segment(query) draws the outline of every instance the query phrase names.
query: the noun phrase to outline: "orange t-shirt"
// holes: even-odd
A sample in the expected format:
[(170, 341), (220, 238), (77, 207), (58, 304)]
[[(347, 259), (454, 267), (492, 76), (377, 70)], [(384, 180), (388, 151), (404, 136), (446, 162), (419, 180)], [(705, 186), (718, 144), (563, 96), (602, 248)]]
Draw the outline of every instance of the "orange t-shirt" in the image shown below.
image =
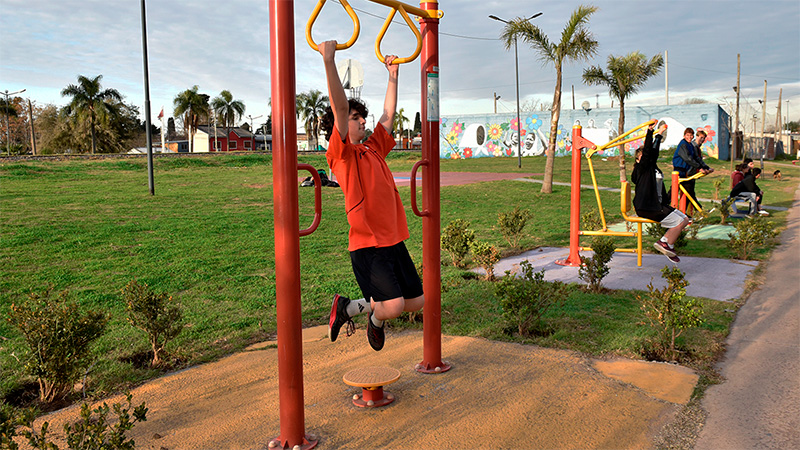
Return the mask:
[(363, 248), (392, 246), (409, 238), (406, 216), (393, 176), (384, 159), (394, 146), (395, 142), (382, 125), (377, 127), (364, 144), (352, 144), (348, 136), (343, 140), (334, 126), (326, 156), (329, 165), (345, 195), (345, 206), (350, 227), (348, 250), (353, 251)]

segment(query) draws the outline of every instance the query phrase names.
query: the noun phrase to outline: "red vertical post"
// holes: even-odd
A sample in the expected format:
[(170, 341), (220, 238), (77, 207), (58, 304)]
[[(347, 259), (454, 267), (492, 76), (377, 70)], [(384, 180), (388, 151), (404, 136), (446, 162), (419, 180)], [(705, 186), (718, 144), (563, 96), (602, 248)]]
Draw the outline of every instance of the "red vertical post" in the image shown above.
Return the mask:
[[(441, 360), (441, 274), (440, 237), (441, 233), (439, 147), (439, 67), (438, 18), (424, 18), (420, 20), (423, 42), (421, 56), (421, 110), (422, 132), (422, 161), (427, 161), (423, 171), (423, 210), (428, 212), (422, 217), (423, 225), (423, 281), (425, 300), (423, 311), (424, 318), (423, 333), (423, 361), (416, 366), (417, 371), (425, 373), (441, 373), (450, 369), (450, 365)], [(420, 4), (420, 9), (431, 10), (438, 10), (438, 2), (434, 0), (423, 0)]]
[(677, 171), (673, 171), (671, 175), (671, 188), (670, 192), (671, 196), (671, 201), (670, 205), (674, 208), (678, 209), (679, 207), (680, 192), (679, 179), (679, 174)]
[(580, 215), (580, 196), (581, 168), (582, 148), (595, 145), (582, 137), (582, 129), (580, 125), (574, 125), (572, 131), (572, 141), (571, 190), (570, 213), (570, 240), (569, 255), (567, 259), (563, 260), (557, 260), (555, 264), (578, 267), (582, 263), (579, 251)]
[(296, 80), (295, 74), (294, 15), (294, 0), (270, 0), (270, 32), (271, 90), (273, 113), (273, 178), (276, 296), (278, 359), (280, 436), (269, 443), (271, 448), (292, 448), (298, 445), (304, 449), (312, 448), (317, 444), (306, 439), (304, 425), (304, 405), (302, 351), (302, 332), (300, 290), (299, 225), (297, 170), (297, 151), (295, 101)]

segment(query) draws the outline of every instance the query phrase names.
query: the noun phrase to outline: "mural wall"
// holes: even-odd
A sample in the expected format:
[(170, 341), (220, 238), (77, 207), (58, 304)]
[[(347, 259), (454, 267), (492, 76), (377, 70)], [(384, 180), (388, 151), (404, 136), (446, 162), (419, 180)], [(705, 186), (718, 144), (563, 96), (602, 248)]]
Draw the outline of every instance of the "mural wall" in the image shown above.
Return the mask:
[[(506, 156), (517, 156), (518, 142), (523, 156), (534, 156), (543, 155), (548, 144), (550, 132), (550, 112), (521, 112), (519, 124), (515, 114), (502, 114), (443, 116), (440, 123), (440, 157), (451, 159)], [(728, 114), (717, 104), (686, 105), (645, 107), (626, 107), (626, 129), (631, 129), (651, 119), (657, 119), (666, 123), (668, 128), (662, 148), (676, 147), (683, 137), (683, 130), (688, 127), (705, 131), (708, 137), (702, 148), (704, 154), (710, 157), (728, 160), (730, 153), (730, 134), (728, 130)], [(579, 110), (565, 109), (561, 111), (556, 140), (556, 156), (565, 156), (571, 154), (571, 137), (573, 125), (581, 125), (583, 136), (599, 146), (617, 137), (618, 108)], [(643, 142), (643, 133), (641, 139), (625, 144), (625, 152), (631, 155)], [(599, 154), (605, 156), (618, 156), (618, 146)]]

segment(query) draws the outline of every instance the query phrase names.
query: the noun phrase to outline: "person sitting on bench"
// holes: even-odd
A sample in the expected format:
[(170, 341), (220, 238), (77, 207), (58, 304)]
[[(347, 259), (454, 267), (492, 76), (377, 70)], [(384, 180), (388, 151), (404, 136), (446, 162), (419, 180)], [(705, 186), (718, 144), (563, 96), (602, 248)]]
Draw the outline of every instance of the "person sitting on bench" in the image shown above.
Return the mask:
[(663, 179), (663, 174), (657, 166), (660, 145), (662, 138), (663, 129), (660, 129), (654, 139), (653, 132), (656, 122), (652, 122), (648, 127), (644, 145), (636, 150), (635, 155), (636, 160), (631, 176), (631, 180), (636, 186), (633, 205), (638, 216), (658, 222), (668, 230), (660, 240), (654, 243), (654, 247), (674, 263), (681, 262), (674, 249), (674, 244), (681, 232), (690, 222), (689, 218), (681, 211), (670, 206), (670, 199), (664, 186)]
[(762, 172), (760, 168), (753, 168), (730, 192), (729, 198), (733, 198), (740, 197), (747, 198), (750, 203), (750, 208), (749, 215), (753, 215), (757, 212), (761, 215), (770, 215), (767, 211), (761, 209), (760, 205), (763, 197), (763, 193), (755, 182), (760, 177)]

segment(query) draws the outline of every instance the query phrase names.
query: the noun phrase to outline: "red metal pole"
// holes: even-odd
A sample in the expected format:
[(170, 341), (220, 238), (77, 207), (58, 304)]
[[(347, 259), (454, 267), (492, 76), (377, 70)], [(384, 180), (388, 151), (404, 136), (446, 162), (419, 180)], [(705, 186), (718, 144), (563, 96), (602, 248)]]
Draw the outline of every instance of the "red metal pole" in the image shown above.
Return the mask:
[[(423, 210), (428, 213), (422, 216), (423, 226), (423, 280), (425, 300), (423, 311), (424, 318), (423, 333), (423, 361), (416, 366), (417, 371), (425, 373), (440, 373), (448, 370), (452, 367), (441, 359), (441, 276), (440, 237), (441, 233), (440, 214), (439, 126), (439, 52), (438, 33), (439, 19), (421, 19), (421, 34), (423, 38), (423, 46), (421, 54), (421, 108), (422, 134), (422, 160), (427, 162), (423, 171)], [(438, 2), (434, 0), (423, 0), (420, 4), (421, 9), (438, 10)]]
[(300, 284), (299, 235), (295, 90), (294, 0), (270, 0), (270, 32), (271, 90), (273, 113), (273, 183), (275, 244), (276, 306), (277, 323), (280, 437), (270, 442), (270, 448), (292, 448), (297, 445), (304, 449), (313, 448), (317, 443), (306, 440), (304, 425), (304, 405), (302, 351), (302, 334)]
[(589, 147), (595, 145), (583, 138), (580, 125), (574, 125), (572, 132), (571, 200), (570, 205), (570, 250), (568, 258), (564, 260), (557, 260), (555, 264), (578, 267), (582, 263), (579, 251), (580, 215), (580, 198), (581, 166), (582, 148)]

